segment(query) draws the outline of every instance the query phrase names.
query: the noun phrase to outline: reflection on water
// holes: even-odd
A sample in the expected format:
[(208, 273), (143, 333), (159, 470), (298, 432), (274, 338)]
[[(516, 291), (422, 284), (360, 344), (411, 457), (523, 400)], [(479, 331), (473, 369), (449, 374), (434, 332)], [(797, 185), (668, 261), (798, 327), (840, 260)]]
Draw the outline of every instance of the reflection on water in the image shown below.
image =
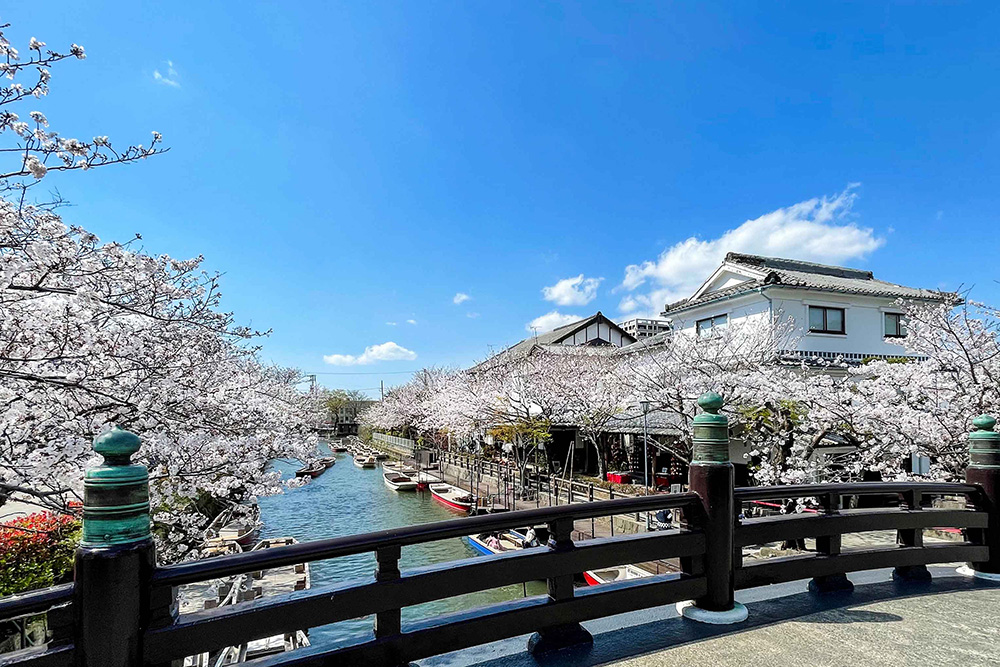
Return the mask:
[[(301, 542), (363, 533), (452, 518), (461, 516), (433, 500), (429, 492), (394, 492), (383, 483), (381, 469), (360, 469), (353, 465), (349, 454), (337, 454), (337, 464), (305, 486), (279, 495), (259, 499), (264, 525), (260, 537), (293, 536)], [(540, 582), (530, 582), (428, 603), (402, 610), (404, 628), (406, 622), (512, 599), (545, 593), (545, 585)], [(312, 586), (317, 587), (355, 579), (372, 579), (375, 566), (374, 553), (353, 556), (311, 563)], [(404, 569), (477, 556), (477, 552), (460, 538), (404, 547), (399, 566)], [(310, 638), (314, 646), (343, 645), (372, 635), (372, 618), (368, 617), (311, 629)], [(275, 468), (290, 476), (299, 464), (278, 462)]]

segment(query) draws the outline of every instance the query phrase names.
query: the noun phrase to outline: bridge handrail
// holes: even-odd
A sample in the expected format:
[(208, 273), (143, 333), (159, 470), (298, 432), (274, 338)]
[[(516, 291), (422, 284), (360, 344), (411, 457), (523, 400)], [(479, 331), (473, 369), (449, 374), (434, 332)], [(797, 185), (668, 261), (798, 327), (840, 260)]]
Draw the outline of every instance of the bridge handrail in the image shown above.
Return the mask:
[[(534, 580), (571, 577), (579, 572), (613, 566), (625, 560), (641, 562), (661, 557), (695, 558), (703, 555), (706, 547), (704, 534), (697, 530), (670, 530), (591, 540), (573, 544), (568, 551), (552, 545), (446, 562), (403, 571), (392, 580), (361, 579), (324, 586), (290, 594), (265, 597), (252, 603), (199, 611), (183, 615), (174, 624), (154, 630), (146, 636), (146, 659), (157, 664), (184, 657), (194, 652), (211, 651), (260, 638), (371, 615), (396, 614), (403, 608), (452, 597)], [(674, 579), (698, 579), (693, 575), (675, 575)]]
[(153, 585), (176, 586), (270, 568), (370, 552), (378, 548), (406, 546), (487, 532), (492, 532), (561, 520), (579, 520), (611, 515), (663, 509), (693, 508), (701, 502), (697, 493), (664, 494), (505, 512), (421, 524), (363, 534), (306, 542), (283, 547), (229, 555), (159, 568), (152, 574)]
[(73, 597), (73, 583), (66, 583), (20, 594), (13, 595), (0, 598), (0, 620), (7, 620), (35, 613), (40, 613), (59, 605), (71, 602)]
[[(888, 482), (733, 488), (734, 470), (729, 457), (729, 426), (722, 397), (710, 392), (698, 399), (702, 411), (694, 418), (688, 493), (662, 494), (498, 513), (331, 539), (157, 568), (150, 521), (148, 470), (128, 460), (140, 447), (139, 437), (116, 428), (97, 437), (94, 448), (105, 457), (104, 465), (86, 470), (82, 542), (75, 552), (74, 584), (0, 601), (0, 619), (47, 610), (54, 644), (0, 657), (0, 665), (81, 667), (157, 665), (204, 650), (373, 613), (375, 636), (344, 648), (317, 648), (268, 658), (267, 665), (398, 664), (534, 631), (528, 650), (542, 652), (592, 641), (582, 621), (687, 600), (683, 615), (698, 619), (746, 618), (747, 610), (733, 598), (738, 589), (806, 579), (816, 592), (851, 590), (847, 572), (892, 567), (896, 581), (928, 581), (927, 564), (963, 561), (977, 577), (1000, 577), (1000, 437), (994, 418), (983, 415), (973, 420), (966, 483)], [(177, 615), (177, 586), (272, 568), (362, 553), (375, 553), (376, 566), (373, 578), (273, 596), (236, 605)], [(404, 546), (545, 523), (550, 537), (546, 546), (406, 570), (399, 569)], [(548, 594), (444, 616), (404, 627), (402, 611), (417, 604), (544, 577)], [(682, 529), (574, 541), (576, 520), (657, 510), (681, 509)], [(680, 558), (680, 572), (612, 582), (577, 591), (573, 580), (576, 573), (667, 558)], [(821, 511), (747, 519), (740, 516), (744, 501), (817, 497)], [(891, 529), (896, 537), (880, 545), (843, 548), (842, 534)], [(901, 496), (897, 508), (842, 509), (844, 496)], [(797, 541), (793, 555), (766, 558), (742, 547), (779, 541)], [(961, 528), (962, 540), (924, 544), (924, 530), (939, 527)], [(943, 494), (967, 497), (963, 507), (927, 507), (924, 497)], [(815, 539), (815, 547), (805, 551), (805, 538)]]
[(960, 483), (930, 482), (861, 482), (855, 483), (806, 484), (802, 485), (781, 485), (758, 487), (736, 487), (733, 493), (737, 501), (746, 502), (750, 501), (789, 498), (821, 497), (836, 494), (840, 496), (900, 495), (916, 491), (928, 495), (960, 495), (976, 497), (981, 494), (981, 489), (975, 485)]

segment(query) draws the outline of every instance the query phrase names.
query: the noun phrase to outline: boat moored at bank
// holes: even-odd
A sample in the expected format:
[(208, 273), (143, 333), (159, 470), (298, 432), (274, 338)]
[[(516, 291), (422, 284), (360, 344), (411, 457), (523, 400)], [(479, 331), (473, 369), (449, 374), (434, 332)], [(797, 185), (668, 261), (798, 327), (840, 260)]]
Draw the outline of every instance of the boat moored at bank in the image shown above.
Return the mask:
[(434, 499), (453, 509), (467, 513), (474, 507), (475, 501), (473, 496), (470, 492), (443, 482), (430, 483), (428, 487)]
[(354, 465), (360, 468), (376, 468), (377, 462), (375, 458), (369, 455), (363, 454), (356, 454), (354, 458)]
[(416, 480), (406, 475), (392, 471), (383, 471), (383, 477), (384, 481), (387, 486), (395, 491), (412, 491), (416, 490), (418, 484)]
[(610, 583), (653, 576), (653, 573), (646, 570), (635, 565), (628, 564), (624, 565), (587, 571), (583, 573), (583, 577), (589, 585), (594, 586), (606, 583)]
[(261, 525), (260, 518), (260, 508), (256, 503), (249, 505), (236, 505), (220, 513), (212, 522), (206, 531), (206, 540), (230, 541), (238, 543), (242, 547), (247, 547), (251, 545)]

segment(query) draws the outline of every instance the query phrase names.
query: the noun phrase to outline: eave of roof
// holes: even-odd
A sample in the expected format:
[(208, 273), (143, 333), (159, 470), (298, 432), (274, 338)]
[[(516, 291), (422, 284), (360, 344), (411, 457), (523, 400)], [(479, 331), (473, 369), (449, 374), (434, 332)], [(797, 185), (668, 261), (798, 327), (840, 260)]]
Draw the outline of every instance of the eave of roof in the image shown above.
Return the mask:
[(684, 300), (668, 304), (661, 315), (666, 316), (721, 301), (776, 287), (781, 288), (848, 294), (855, 296), (923, 301), (940, 301), (957, 300), (957, 294), (902, 286), (875, 279), (866, 280), (848, 279), (840, 279), (864, 284), (851, 285), (847, 284), (830, 284), (826, 285), (811, 283), (806, 279), (795, 279), (794, 272), (786, 272), (785, 280), (774, 271), (763, 280), (751, 280), (705, 295), (701, 298)]
[[(662, 316), (746, 294), (776, 285), (793, 289), (807, 289), (827, 292), (886, 298), (931, 301), (957, 300), (957, 294), (909, 287), (875, 279), (872, 271), (826, 265), (796, 260), (730, 252), (722, 264), (702, 286), (689, 298), (666, 305)], [(717, 291), (705, 294), (701, 292), (712, 279), (727, 267), (761, 278), (748, 280)]]

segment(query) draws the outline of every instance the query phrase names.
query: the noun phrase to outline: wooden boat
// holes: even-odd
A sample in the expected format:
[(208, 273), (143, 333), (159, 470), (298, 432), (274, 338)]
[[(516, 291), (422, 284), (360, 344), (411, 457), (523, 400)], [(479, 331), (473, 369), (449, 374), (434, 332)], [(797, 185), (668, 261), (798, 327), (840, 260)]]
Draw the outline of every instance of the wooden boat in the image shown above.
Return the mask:
[(405, 475), (409, 477), (416, 477), (419, 473), (419, 471), (411, 466), (402, 464), (401, 462), (395, 462), (391, 463), (383, 463), (383, 471)]
[(474, 505), (474, 499), (471, 493), (459, 488), (442, 482), (428, 484), (428, 487), (434, 498), (440, 502), (453, 509), (465, 512), (470, 511)]
[(223, 555), (228, 555), (243, 552), (243, 548), (238, 542), (218, 537), (206, 539), (200, 550), (202, 558), (208, 558)]
[(384, 483), (390, 488), (396, 491), (415, 491), (418, 483), (409, 476), (394, 472), (383, 472)]
[(354, 463), (357, 467), (362, 468), (375, 468), (377, 463), (376, 458), (366, 455), (359, 454), (354, 456)]
[(390, 458), (389, 454), (382, 452), (376, 452), (375, 451), (374, 456), (378, 461), (384, 461)]
[(327, 469), (326, 465), (319, 461), (315, 461), (304, 466), (295, 472), (295, 477), (306, 477), (315, 478), (322, 474)]
[(323, 464), (325, 468), (330, 468), (336, 464), (336, 457), (332, 456), (322, 457), (317, 462)]
[(608, 583), (652, 576), (653, 573), (631, 564), (624, 565), (583, 572), (583, 577), (589, 585), (597, 585)]
[[(253, 572), (254, 586), (263, 595), (281, 595), (310, 588), (311, 582), (309, 563), (300, 563), (295, 565), (272, 568), (261, 572)], [(303, 630), (296, 631), (250, 641), (244, 647), (242, 659), (249, 660), (309, 646), (308, 636)], [(297, 540), (293, 536), (262, 540), (251, 551), (275, 548), (296, 544)]]
[(206, 535), (208, 539), (218, 538), (225, 541), (234, 541), (244, 548), (252, 543), (260, 524), (260, 508), (255, 504), (247, 506), (237, 505), (224, 511), (213, 520), (206, 531)]
[[(243, 581), (234, 585), (228, 600), (224, 604), (229, 604), (256, 599), (267, 595), (281, 595), (310, 588), (311, 583), (309, 563), (300, 563), (295, 565), (275, 567), (243, 576)], [(217, 656), (214, 663), (215, 667), (242, 663), (256, 658), (278, 654), (310, 645), (307, 634), (301, 630), (290, 632), (259, 639), (225, 649)], [(252, 551), (289, 546), (298, 542), (292, 536), (262, 540), (253, 547)]]
[(523, 533), (515, 530), (507, 530), (499, 533), (499, 549), (491, 547), (487, 543), (492, 533), (484, 533), (466, 536), (468, 543), (477, 551), (482, 554), (487, 555), (510, 551), (522, 550), (525, 537)]
[(247, 644), (244, 656), (244, 661), (277, 654), (309, 646), (310, 642), (305, 632), (298, 630), (294, 633), (288, 633), (251, 641)]
[(343, 453), (348, 451), (348, 446), (344, 444), (343, 440), (338, 440), (331, 443), (331, 448), (334, 452), (339, 453)]

